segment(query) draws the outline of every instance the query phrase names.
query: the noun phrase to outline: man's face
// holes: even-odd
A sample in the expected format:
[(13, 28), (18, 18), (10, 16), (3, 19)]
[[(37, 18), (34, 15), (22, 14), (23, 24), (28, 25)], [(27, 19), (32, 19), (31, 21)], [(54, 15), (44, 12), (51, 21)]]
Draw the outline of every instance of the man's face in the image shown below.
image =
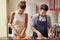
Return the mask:
[(18, 8), (18, 12), (19, 14), (23, 14), (24, 13), (24, 9)]
[(40, 10), (40, 14), (43, 18), (45, 16), (47, 11), (43, 10)]

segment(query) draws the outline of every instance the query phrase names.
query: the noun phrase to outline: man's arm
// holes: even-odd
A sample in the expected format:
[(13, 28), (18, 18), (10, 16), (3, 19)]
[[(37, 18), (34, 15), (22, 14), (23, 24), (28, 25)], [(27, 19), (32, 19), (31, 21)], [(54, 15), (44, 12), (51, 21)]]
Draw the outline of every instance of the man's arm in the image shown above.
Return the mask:
[(42, 34), (37, 30), (33, 27), (32, 26), (32, 31), (36, 33), (37, 33), (38, 37), (42, 37)]
[(53, 31), (52, 33), (52, 27), (49, 27), (48, 30), (48, 36), (51, 37), (52, 37), (53, 33), (52, 35)]
[(52, 29), (52, 27), (50, 15), (49, 17), (48, 20), (49, 18), (48, 25), (48, 36), (51, 36), (52, 38), (52, 32), (53, 34)]
[(31, 23), (31, 28), (33, 32), (37, 33), (38, 38), (39, 37), (42, 37), (42, 35), (35, 27), (36, 21), (35, 21), (37, 17), (35, 14), (32, 18)]
[(48, 29), (48, 33), (52, 33), (52, 27), (49, 27)]

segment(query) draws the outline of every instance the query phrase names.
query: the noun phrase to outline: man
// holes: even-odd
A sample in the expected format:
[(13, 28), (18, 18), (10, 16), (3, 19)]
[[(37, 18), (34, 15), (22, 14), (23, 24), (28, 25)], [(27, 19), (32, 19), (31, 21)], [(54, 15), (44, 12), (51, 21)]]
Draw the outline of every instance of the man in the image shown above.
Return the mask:
[(32, 23), (31, 23), (33, 34), (34, 39), (35, 38), (39, 37), (40, 38), (44, 37), (53, 36), (51, 35), (52, 33), (52, 29), (50, 16), (46, 15), (46, 14), (48, 10), (48, 6), (46, 4), (42, 4), (40, 7), (40, 9), (39, 13), (34, 15), (32, 18)]

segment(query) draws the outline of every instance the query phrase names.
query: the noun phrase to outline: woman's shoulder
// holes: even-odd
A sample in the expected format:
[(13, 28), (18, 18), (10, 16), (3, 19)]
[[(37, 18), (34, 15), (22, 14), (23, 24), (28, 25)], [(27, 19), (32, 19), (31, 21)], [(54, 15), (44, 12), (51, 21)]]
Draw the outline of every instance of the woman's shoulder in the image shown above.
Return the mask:
[(26, 13), (24, 14), (28, 16), (28, 13)]
[(15, 13), (13, 10), (10, 15), (10, 17), (14, 17)]
[(12, 10), (11, 15), (15, 15), (15, 11), (13, 11)]
[(28, 15), (28, 13), (24, 13), (27, 15)]

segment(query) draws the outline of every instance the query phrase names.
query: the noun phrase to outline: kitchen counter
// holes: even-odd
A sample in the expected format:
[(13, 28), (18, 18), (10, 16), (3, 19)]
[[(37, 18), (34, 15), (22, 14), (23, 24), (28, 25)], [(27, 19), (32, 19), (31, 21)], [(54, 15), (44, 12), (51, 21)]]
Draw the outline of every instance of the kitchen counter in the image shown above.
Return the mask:
[[(28, 38), (29, 37), (24, 38), (20, 38), (16, 37), (15, 38), (9, 37), (1, 37), (0, 40), (49, 40), (48, 38), (43, 39), (45, 38), (41, 39), (37, 39), (32, 37)], [(56, 38), (53, 38), (51, 39), (50, 40), (60, 40), (60, 39)]]

